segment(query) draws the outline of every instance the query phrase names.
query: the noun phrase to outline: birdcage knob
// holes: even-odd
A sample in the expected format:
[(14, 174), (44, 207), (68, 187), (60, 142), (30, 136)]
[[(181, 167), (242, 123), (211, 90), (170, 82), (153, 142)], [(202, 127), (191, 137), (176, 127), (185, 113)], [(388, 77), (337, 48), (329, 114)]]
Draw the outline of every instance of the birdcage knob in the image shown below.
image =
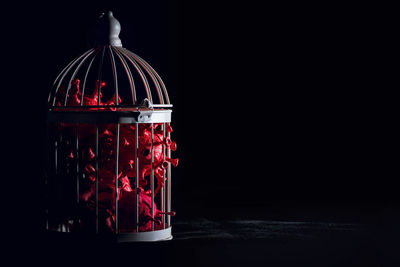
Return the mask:
[(110, 45), (118, 47), (122, 47), (121, 41), (119, 37), (119, 34), (121, 30), (121, 26), (119, 22), (113, 15), (112, 11), (108, 11), (107, 13), (102, 13), (98, 19), (94, 29), (94, 46)]

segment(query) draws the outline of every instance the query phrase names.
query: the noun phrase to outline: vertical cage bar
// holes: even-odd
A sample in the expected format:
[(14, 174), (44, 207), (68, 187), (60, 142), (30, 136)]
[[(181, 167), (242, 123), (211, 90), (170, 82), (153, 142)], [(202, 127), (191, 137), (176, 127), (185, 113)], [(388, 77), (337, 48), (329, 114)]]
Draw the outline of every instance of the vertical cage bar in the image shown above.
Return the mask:
[(119, 159), (119, 143), (120, 127), (120, 123), (117, 123), (116, 142), (115, 161), (115, 232), (117, 235), (118, 231), (118, 185)]
[[(66, 75), (72, 68), (80, 59), (93, 51), (93, 49), (91, 49), (89, 50), (77, 58), (72, 61), (63, 71), (64, 72), (61, 77), (55, 89), (53, 97), (52, 105), (54, 106), (55, 105), (56, 97), (58, 90), (64, 79)], [(57, 78), (53, 85), (53, 89), (58, 78), (57, 76)], [(49, 101), (50, 103), (51, 94), (49, 96)]]
[[(167, 190), (166, 194), (167, 202), (167, 212), (170, 212), (171, 210), (171, 164), (172, 163), (168, 162), (167, 173)], [(171, 217), (168, 213), (167, 218), (167, 227), (170, 227), (171, 223)], [(167, 151), (167, 157), (170, 158), (171, 158), (171, 150), (168, 146)], [(168, 132), (168, 138), (170, 138), (170, 132)]]
[[(77, 57), (70, 62), (69, 63), (58, 75), (54, 81), (48, 97), (48, 103), (50, 104), (51, 100), (52, 92), (53, 94), (53, 89), (58, 80), (60, 76), (64, 74), (64, 72), (68, 69), (69, 69), (70, 66), (76, 62), (74, 61), (76, 61), (82, 56), (79, 56)], [(54, 96), (57, 93), (58, 89), (56, 88), (54, 92)], [(63, 77), (65, 76), (61, 76)]]
[(112, 48), (116, 53), (116, 54), (120, 60), (128, 77), (129, 81), (130, 88), (131, 92), (132, 102), (133, 105), (136, 104), (137, 100), (136, 99), (136, 90), (134, 80), (131, 72), (129, 67), (124, 58), (120, 53), (118, 50), (113, 47)]
[(125, 56), (134, 67), (140, 76), (144, 85), (144, 86), (146, 93), (147, 98), (149, 99), (151, 103), (153, 103), (151, 91), (150, 86), (146, 77), (144, 73), (140, 67), (136, 62), (135, 59), (128, 54), (122, 49), (120, 49), (121, 54)]
[[(58, 203), (58, 198), (57, 200), (58, 192), (58, 187), (57, 189), (58, 183), (58, 167), (59, 167), (58, 163), (59, 143), (59, 134), (54, 137), (55, 138), (54, 145), (54, 169), (55, 167), (54, 173), (52, 189), (53, 189), (53, 194), (51, 195), (52, 199), (51, 199), (53, 203), (55, 202)], [(51, 225), (53, 228), (54, 223), (56, 220), (55, 216), (58, 214), (55, 212), (54, 205), (55, 204), (53, 204), (51, 212), (52, 214), (52, 218)], [(56, 123), (54, 127), (57, 129), (57, 125)], [(54, 190), (57, 193), (55, 194), (54, 195)]]
[[(62, 172), (62, 167), (61, 162), (60, 160), (63, 153), (63, 148), (62, 144), (63, 142), (63, 138), (62, 131), (60, 131), (59, 136), (59, 146), (57, 152), (58, 152), (57, 159), (58, 169), (61, 169), (61, 172), (59, 171), (56, 173), (58, 174), (56, 178), (57, 180), (56, 184), (57, 200), (57, 204), (61, 203), (60, 202), (60, 189), (59, 189), (61, 182), (60, 173), (63, 173)], [(61, 222), (59, 222), (58, 228), (58, 232), (59, 230), (61, 233), (62, 227)], [(59, 215), (60, 214), (57, 214), (57, 218), (58, 222), (60, 220)], [(64, 212), (65, 210), (65, 206), (63, 204), (62, 208)], [(61, 122), (59, 127), (61, 128)]]
[(136, 145), (135, 150), (135, 154), (136, 174), (136, 210), (136, 231), (139, 232), (139, 155), (139, 140), (138, 136), (139, 128), (139, 124), (137, 123), (135, 123), (135, 143)]
[(81, 68), (82, 64), (86, 62), (86, 60), (95, 50), (92, 49), (82, 60), (78, 65), (74, 71), (69, 81), (67, 89), (65, 96), (64, 102), (64, 106), (68, 105), (67, 104), (67, 101), (69, 96), (69, 92), (71, 88), (71, 84), (80, 68)]
[(78, 124), (76, 124), (75, 129), (76, 136), (75, 143), (76, 147), (75, 145), (76, 165), (76, 188), (77, 192), (76, 201), (79, 206), (79, 189), (80, 191), (79, 176), (80, 172), (79, 171), (79, 137)]
[[(154, 210), (154, 165), (153, 167), (154, 163), (154, 123), (151, 123), (151, 179), (150, 183), (151, 189), (151, 215), (154, 220), (154, 218), (155, 215)], [(154, 231), (154, 221), (153, 219), (151, 225), (151, 230)]]
[(102, 71), (103, 63), (104, 59), (105, 47), (103, 47), (101, 56), (99, 64), (98, 73), (98, 80), (97, 85), (98, 93), (97, 106), (100, 106), (100, 97), (101, 83)]
[(99, 178), (98, 171), (99, 167), (98, 163), (99, 159), (99, 133), (98, 124), (96, 124), (96, 128), (95, 139), (96, 137), (95, 144), (95, 176), (96, 174), (95, 181), (95, 219), (96, 221), (95, 228), (97, 234), (99, 231), (99, 216), (98, 197), (98, 182)]
[(50, 151), (52, 151), (53, 147), (52, 148), (52, 143), (49, 131), (50, 131), (49, 123), (47, 123), (46, 132), (46, 139), (45, 137), (46, 143), (46, 149), (47, 147), (46, 154), (46, 166), (44, 175), (45, 175), (44, 179), (45, 191), (45, 196), (44, 200), (45, 208), (45, 229), (48, 230), (49, 228), (49, 220), (48, 222), (49, 216), (49, 201), (50, 197), (49, 192), (51, 192), (49, 181), (49, 174), (51, 178), (52, 172), (52, 168), (50, 156)]
[(58, 175), (58, 152), (59, 148), (58, 150), (59, 142), (59, 135), (57, 140), (57, 137), (56, 140), (54, 143), (55, 149), (54, 154), (55, 174), (56, 178)]
[(161, 90), (160, 85), (158, 81), (153, 72), (149, 69), (147, 65), (143, 63), (143, 61), (134, 54), (128, 52), (136, 61), (146, 72), (150, 77), (152, 80), (154, 85), (159, 99), (159, 103), (162, 104), (164, 104), (164, 99)]
[(77, 123), (75, 127), (75, 148), (76, 172), (76, 208), (75, 212), (76, 212), (75, 216), (76, 216), (75, 220), (76, 226), (77, 224), (79, 228), (80, 220), (79, 211), (79, 207), (80, 199), (79, 201), (80, 191), (80, 178), (79, 173), (80, 175), (79, 166), (79, 133), (78, 126), (79, 124)]
[(156, 77), (163, 90), (165, 98), (165, 100), (166, 104), (170, 104), (169, 97), (167, 92), (166, 87), (160, 76), (157, 73), (148, 63), (136, 54), (124, 48), (123, 49), (129, 54), (130, 54), (136, 58), (140, 59), (153, 73)]
[(119, 104), (118, 101), (118, 83), (116, 67), (115, 61), (112, 48), (109, 45), (109, 53), (111, 61), (112, 70), (114, 83), (115, 93), (115, 105), (117, 106)]
[[(166, 219), (164, 212), (165, 214), (165, 194), (164, 196), (165, 190), (165, 185), (166, 187), (165, 180), (165, 169), (163, 169), (163, 176), (161, 190), (160, 194), (161, 208), (162, 213), (163, 211), (162, 218), (162, 228), (165, 229), (165, 217)], [(164, 142), (163, 147), (163, 159), (165, 159), (166, 155), (165, 146), (166, 132), (166, 128), (165, 123), (162, 124), (163, 128), (163, 138)]]
[(80, 105), (83, 106), (85, 92), (87, 77), (92, 65), (92, 64), (96, 57), (99, 51), (99, 49), (96, 49), (95, 55), (94, 56), (91, 60), (87, 68), (84, 78), (82, 88), (81, 97), (81, 101)]

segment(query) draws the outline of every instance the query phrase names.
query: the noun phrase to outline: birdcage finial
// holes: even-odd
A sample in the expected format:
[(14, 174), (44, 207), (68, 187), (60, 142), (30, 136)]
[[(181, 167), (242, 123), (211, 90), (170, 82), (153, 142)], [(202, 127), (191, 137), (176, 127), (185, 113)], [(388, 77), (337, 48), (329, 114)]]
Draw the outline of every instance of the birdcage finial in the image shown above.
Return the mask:
[(118, 47), (122, 47), (122, 44), (119, 35), (121, 28), (119, 21), (114, 17), (112, 11), (108, 11), (107, 13), (102, 13), (98, 19), (94, 29), (94, 45), (97, 46), (106, 45), (110, 45)]

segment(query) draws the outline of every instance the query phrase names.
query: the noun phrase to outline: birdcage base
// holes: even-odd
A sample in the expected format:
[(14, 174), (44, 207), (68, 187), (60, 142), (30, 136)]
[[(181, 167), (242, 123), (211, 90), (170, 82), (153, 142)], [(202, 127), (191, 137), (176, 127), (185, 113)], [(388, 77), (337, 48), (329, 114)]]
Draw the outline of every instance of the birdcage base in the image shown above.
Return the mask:
[(49, 238), (56, 238), (59, 240), (80, 240), (94, 240), (106, 242), (116, 242), (120, 243), (135, 242), (149, 242), (166, 241), (174, 239), (171, 233), (172, 227), (170, 227), (165, 229), (153, 231), (133, 233), (120, 233), (117, 235), (104, 234), (82, 233), (70, 232), (59, 230), (53, 230), (46, 228), (46, 233)]
[(170, 227), (165, 229), (153, 231), (144, 232), (130, 233), (119, 233), (117, 236), (117, 241), (120, 242), (147, 242), (160, 241), (164, 241), (171, 240), (172, 238), (171, 231), (172, 227)]

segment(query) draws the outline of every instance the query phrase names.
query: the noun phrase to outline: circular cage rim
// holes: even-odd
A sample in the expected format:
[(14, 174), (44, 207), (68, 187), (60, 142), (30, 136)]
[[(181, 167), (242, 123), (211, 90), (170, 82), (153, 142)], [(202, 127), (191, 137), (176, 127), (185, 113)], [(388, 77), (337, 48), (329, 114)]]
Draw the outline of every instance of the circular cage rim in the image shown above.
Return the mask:
[[(116, 234), (114, 233), (111, 235), (99, 233), (94, 234), (82, 234), (85, 236), (91, 238), (101, 237), (108, 238), (113, 238), (111, 239), (119, 243), (138, 242), (148, 242), (167, 241), (173, 239), (172, 230), (172, 225), (164, 229), (156, 230), (141, 232), (120, 232)], [(70, 232), (64, 232), (59, 230), (55, 230), (46, 228), (46, 232), (50, 233), (68, 235), (79, 237), (81, 237), (82, 233)]]
[(58, 110), (48, 111), (46, 117), (48, 123), (59, 123), (63, 122), (76, 123), (167, 123), (171, 122), (171, 117), (172, 109), (153, 110), (155, 109), (137, 110), (122, 110), (124, 109), (116, 111), (106, 110), (94, 110), (90, 111), (76, 110)]
[(164, 229), (142, 232), (132, 232), (128, 233), (128, 232), (116, 234), (117, 240), (117, 242), (148, 242), (170, 240), (172, 239), (172, 226), (169, 227)]

